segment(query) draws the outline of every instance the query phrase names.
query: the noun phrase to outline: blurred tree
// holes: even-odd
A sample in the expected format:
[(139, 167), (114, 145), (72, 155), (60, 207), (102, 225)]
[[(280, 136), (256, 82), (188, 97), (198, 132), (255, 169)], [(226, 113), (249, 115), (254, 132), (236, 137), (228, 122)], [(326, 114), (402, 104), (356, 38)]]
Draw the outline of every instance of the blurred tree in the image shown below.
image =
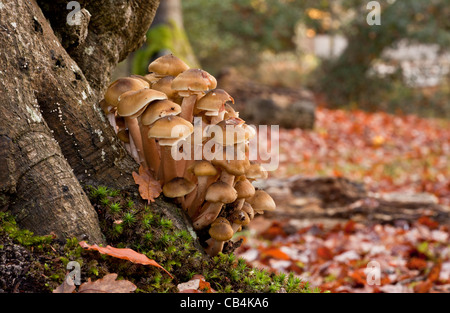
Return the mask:
[(136, 74), (144, 75), (148, 72), (147, 67), (150, 62), (160, 56), (168, 53), (172, 53), (176, 55), (184, 61), (191, 67), (199, 67), (198, 61), (193, 52), (183, 25), (183, 16), (181, 0), (165, 0), (160, 3), (153, 23), (146, 36), (147, 38), (146, 44), (134, 54), (133, 61), (132, 72)]
[(277, 52), (295, 49), (295, 43), (293, 39), (295, 34), (295, 26), (301, 18), (308, 1), (292, 0), (190, 0), (183, 2), (184, 17), (186, 30), (195, 51), (203, 66), (214, 71), (226, 65), (237, 63), (251, 65), (256, 64), (261, 52), (267, 50)]
[[(355, 0), (346, 0), (341, 3), (344, 10), (355, 10), (354, 19), (348, 24), (342, 26), (339, 30), (348, 38), (348, 46), (339, 58), (323, 61), (321, 67), (316, 74), (318, 78), (316, 82), (317, 90), (324, 93), (328, 98), (331, 105), (338, 106), (351, 104), (370, 109), (379, 109), (381, 101), (388, 99), (393, 95), (389, 92), (399, 87), (405, 92), (404, 84), (400, 83), (403, 76), (400, 68), (389, 76), (381, 77), (374, 75), (370, 71), (374, 63), (382, 58), (382, 52), (388, 47), (395, 47), (403, 38), (412, 43), (438, 44), (444, 52), (450, 45), (450, 0), (437, 0), (423, 1), (419, 0), (403, 1), (381, 1), (381, 25), (369, 25), (366, 20), (368, 11), (365, 4)], [(389, 102), (385, 101), (386, 110), (389, 106)]]

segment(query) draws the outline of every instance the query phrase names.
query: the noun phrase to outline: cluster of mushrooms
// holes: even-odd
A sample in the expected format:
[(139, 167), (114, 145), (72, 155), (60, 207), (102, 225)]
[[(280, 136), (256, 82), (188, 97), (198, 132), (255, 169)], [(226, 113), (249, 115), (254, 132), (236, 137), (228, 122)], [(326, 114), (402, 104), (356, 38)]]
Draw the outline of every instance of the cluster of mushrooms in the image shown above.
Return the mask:
[[(216, 79), (204, 70), (190, 68), (181, 60), (170, 53), (155, 60), (148, 65), (149, 74), (144, 76), (134, 75), (119, 78), (110, 84), (100, 104), (110, 123), (127, 150), (140, 165), (149, 170), (162, 185), (163, 194), (167, 197), (175, 199), (189, 215), (196, 231), (208, 231), (206, 252), (213, 257), (222, 251), (224, 243), (258, 214), (275, 210), (275, 202), (264, 190), (256, 190), (252, 184), (254, 180), (267, 178), (267, 173), (262, 165), (248, 159), (249, 142), (255, 135), (254, 129), (246, 124), (233, 109), (234, 99), (225, 91), (218, 88)], [(180, 148), (180, 141), (190, 145), (190, 158), (175, 159), (172, 152)], [(202, 148), (209, 140), (212, 144), (213, 157), (206, 158)], [(207, 131), (213, 126), (224, 131), (222, 136)], [(200, 140), (191, 140), (195, 137)]]

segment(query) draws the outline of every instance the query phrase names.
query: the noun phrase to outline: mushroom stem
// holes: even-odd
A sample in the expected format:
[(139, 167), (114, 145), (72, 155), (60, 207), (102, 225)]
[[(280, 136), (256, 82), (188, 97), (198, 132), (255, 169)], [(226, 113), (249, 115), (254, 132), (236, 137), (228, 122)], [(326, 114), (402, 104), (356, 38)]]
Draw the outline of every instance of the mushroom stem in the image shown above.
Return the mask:
[(174, 178), (177, 177), (177, 170), (176, 166), (177, 161), (174, 160), (171, 153), (171, 146), (161, 146), (161, 159), (162, 177), (164, 182), (168, 182)]
[(181, 117), (190, 122), (194, 121), (193, 120), (193, 112), (197, 98), (197, 97), (196, 93), (187, 97), (184, 97), (181, 106), (181, 110), (180, 117)]
[(211, 256), (215, 256), (220, 252), (222, 251), (224, 243), (224, 241), (219, 241), (212, 238), (209, 239), (205, 241), (208, 245), (208, 246), (205, 250), (207, 254)]
[(219, 111), (217, 116), (212, 116), (211, 118), (211, 122), (210, 120), (211, 125), (217, 124), (217, 123), (221, 122), (224, 118), (224, 116), (226, 112), (224, 109), (223, 111)]
[(158, 148), (156, 142), (154, 138), (148, 138), (148, 134), (150, 127), (147, 125), (140, 125), (140, 129), (142, 141), (144, 157), (147, 164), (149, 168), (155, 176), (158, 174), (159, 167), (161, 162), (159, 153)]
[(198, 183), (196, 193), (194, 193), (195, 197), (191, 203), (188, 203), (188, 215), (192, 217), (196, 212), (199, 207), (201, 206), (204, 201), (205, 196), (208, 183), (208, 177), (206, 176), (199, 176), (198, 179)]
[(196, 199), (198, 190), (198, 186), (196, 186), (194, 190), (185, 197), (186, 206), (188, 211), (188, 214), (190, 217), (194, 216), (189, 213), (193, 204), (193, 203)]
[(178, 202), (180, 203), (182, 208), (184, 209), (182, 210), (186, 210), (187, 208), (186, 201), (184, 196), (180, 197), (177, 197)]
[(233, 233), (236, 233), (241, 226), (240, 224), (236, 223), (232, 223), (231, 226), (233, 230)]
[(205, 211), (203, 212), (196, 218), (195, 219), (193, 223), (194, 229), (197, 230), (201, 229), (211, 224), (218, 216), (219, 215), (223, 205), (223, 203), (219, 202), (215, 202), (217, 203), (209, 203), (207, 206)]
[(115, 113), (113, 112), (111, 112), (107, 114), (107, 118), (110, 124), (114, 130), (114, 131), (117, 135), (118, 130), (117, 126), (116, 121)]
[(225, 170), (223, 169), (220, 176), (220, 180), (225, 183), (231, 186), (233, 186), (234, 181), (235, 177), (235, 176), (229, 173)]
[(142, 140), (138, 122), (136, 118), (132, 118), (127, 117), (123, 118), (125, 119), (126, 127), (128, 128), (130, 136), (130, 143), (133, 142), (137, 151), (137, 153), (139, 160), (138, 164), (139, 163), (145, 167), (148, 167), (144, 157)]
[(243, 204), (244, 206), (245, 198), (238, 198), (235, 202), (233, 206), (233, 213), (234, 211), (238, 211), (242, 210)]

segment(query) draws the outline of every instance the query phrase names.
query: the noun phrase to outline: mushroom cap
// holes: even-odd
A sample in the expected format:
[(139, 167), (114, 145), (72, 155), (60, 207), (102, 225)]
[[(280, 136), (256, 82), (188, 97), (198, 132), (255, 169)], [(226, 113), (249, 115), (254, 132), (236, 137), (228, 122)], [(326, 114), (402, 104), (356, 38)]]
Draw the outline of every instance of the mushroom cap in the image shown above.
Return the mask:
[(164, 185), (162, 189), (164, 195), (167, 197), (171, 198), (182, 197), (190, 193), (194, 190), (196, 185), (190, 181), (182, 177), (175, 177)]
[(120, 95), (128, 91), (134, 90), (134, 91), (146, 88), (150, 88), (148, 84), (144, 84), (141, 80), (129, 77), (121, 77), (111, 83), (108, 87), (104, 96), (105, 101), (110, 105), (114, 107), (117, 107), (119, 100)]
[(115, 111), (115, 107), (111, 106), (105, 99), (102, 99), (99, 103), (99, 105), (102, 110), (105, 114), (113, 113)]
[[(212, 89), (196, 103), (196, 109), (215, 112), (218, 114), (219, 111), (225, 110), (225, 103), (230, 101), (234, 104), (234, 100), (224, 89)], [(208, 116), (208, 112), (206, 113)]]
[(117, 109), (117, 113), (121, 116), (133, 118), (137, 117), (142, 114), (146, 107), (153, 101), (158, 100), (163, 100), (168, 98), (164, 93), (154, 90), (146, 88), (135, 91), (129, 91), (122, 94), (119, 98)]
[(141, 121), (142, 125), (151, 125), (157, 120), (163, 117), (173, 115), (178, 115), (181, 111), (181, 106), (176, 103), (166, 99), (164, 100), (160, 100), (154, 101), (149, 104), (144, 111), (141, 116)]
[(150, 73), (143, 76), (143, 77), (150, 85), (151, 86), (155, 83), (160, 79), (160, 77), (156, 77), (158, 76), (154, 73)]
[(216, 181), (208, 187), (205, 197), (205, 200), (212, 203), (216, 203), (218, 202), (226, 204), (234, 202), (237, 198), (237, 193), (235, 189), (231, 186), (221, 181)]
[(253, 129), (249, 126), (244, 126), (245, 121), (239, 118), (231, 118), (229, 119), (223, 120), (218, 123), (213, 125), (209, 125), (206, 131), (207, 135), (209, 135), (213, 141), (221, 145), (225, 146), (248, 142), (247, 141), (251, 138)]
[(263, 190), (256, 190), (254, 196), (251, 197), (246, 200), (253, 208), (256, 211), (273, 211), (276, 209), (276, 205), (274, 201), (270, 195), (266, 192)]
[(125, 143), (129, 143), (130, 141), (129, 135), (129, 131), (127, 129), (123, 128), (124, 129), (120, 129), (117, 133), (117, 136), (121, 141)]
[(237, 198), (247, 198), (252, 197), (255, 193), (255, 188), (248, 179), (244, 179), (246, 180), (241, 180), (237, 181), (234, 187), (237, 192)]
[(221, 168), (230, 174), (237, 176), (244, 175), (246, 171), (246, 167), (250, 164), (248, 159), (240, 160), (236, 158), (229, 160), (226, 157), (226, 153), (224, 153), (224, 158), (223, 156), (222, 160), (215, 158), (211, 160), (211, 163), (216, 166)]
[(175, 139), (179, 140), (185, 138), (190, 135), (193, 131), (193, 126), (191, 123), (180, 117), (175, 115), (170, 115), (161, 118), (155, 121), (152, 125), (148, 133), (148, 137), (150, 138), (171, 139)]
[(158, 82), (153, 83), (151, 87), (152, 89), (160, 91), (166, 94), (169, 99), (174, 99), (178, 97), (178, 94), (176, 90), (172, 89), (171, 85), (174, 78), (174, 76), (166, 76), (156, 81)]
[(258, 179), (266, 179), (268, 176), (267, 170), (261, 165), (258, 163), (250, 162), (249, 166), (246, 169), (245, 174), (248, 180), (249, 179), (255, 180)]
[(150, 88), (151, 84), (151, 82), (145, 77), (140, 75), (134, 74), (132, 74), (128, 77), (139, 80), (140, 81), (146, 86), (148, 86), (145, 88)]
[(225, 110), (226, 112), (224, 116), (224, 119), (237, 118), (239, 118), (239, 112), (236, 112), (232, 106), (228, 103), (225, 103)]
[(192, 172), (195, 176), (199, 177), (200, 176), (212, 176), (217, 175), (218, 171), (209, 161), (205, 160), (197, 160), (189, 166), (188, 170)]
[(149, 64), (148, 69), (149, 72), (154, 72), (156, 77), (169, 76), (176, 76), (185, 71), (190, 67), (180, 59), (172, 54), (168, 54), (160, 57), (155, 60)]
[(241, 210), (239, 210), (234, 212), (233, 213), (230, 217), (229, 216), (230, 222), (244, 226), (250, 223), (250, 219), (248, 215), (245, 211)]
[(247, 202), (244, 202), (244, 203), (241, 209), (242, 211), (246, 212), (251, 220), (254, 218), (255, 213), (252, 206)]
[(173, 79), (172, 84), (172, 89), (176, 90), (180, 96), (186, 97), (192, 94), (200, 94), (205, 92), (208, 90), (213, 89), (217, 86), (217, 82), (215, 78), (207, 72), (203, 70), (199, 69), (188, 69)]
[(231, 239), (234, 233), (232, 228), (229, 222), (226, 218), (220, 217), (218, 217), (211, 225), (209, 232), (210, 236), (217, 241), (226, 241)]

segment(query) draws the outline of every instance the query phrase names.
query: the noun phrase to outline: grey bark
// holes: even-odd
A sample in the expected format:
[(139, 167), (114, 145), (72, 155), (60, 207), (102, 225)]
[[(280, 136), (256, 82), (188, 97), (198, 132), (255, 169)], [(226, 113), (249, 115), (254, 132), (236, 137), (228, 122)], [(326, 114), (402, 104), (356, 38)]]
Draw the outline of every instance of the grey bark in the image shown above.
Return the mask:
[(39, 234), (55, 233), (59, 238), (88, 236), (91, 242), (101, 243), (103, 239), (99, 229), (96, 215), (80, 184), (106, 185), (115, 188), (137, 190), (130, 174), (138, 166), (122, 147), (98, 106), (115, 65), (142, 44), (146, 31), (150, 25), (159, 1), (114, 1), (114, 5), (109, 1), (79, 1), (83, 10), (83, 25), (73, 28), (66, 23), (67, 14), (66, 1), (5, 0), (1, 2), (0, 13), (0, 210), (8, 210), (18, 216), (20, 225)]

